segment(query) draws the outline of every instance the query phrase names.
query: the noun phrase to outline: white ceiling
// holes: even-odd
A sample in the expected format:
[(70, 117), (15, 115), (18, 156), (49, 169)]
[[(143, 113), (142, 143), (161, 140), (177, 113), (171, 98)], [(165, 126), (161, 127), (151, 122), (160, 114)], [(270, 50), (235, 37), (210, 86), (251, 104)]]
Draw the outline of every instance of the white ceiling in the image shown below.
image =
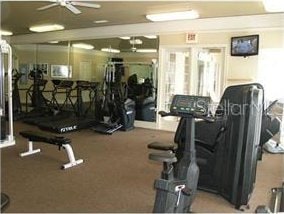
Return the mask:
[[(1, 29), (11, 31), (15, 34), (9, 40), (15, 44), (40, 43), (55, 40), (60, 40), (62, 45), (67, 45), (67, 41), (74, 41), (76, 40), (92, 44), (97, 48), (110, 46), (118, 49), (131, 48), (131, 44), (116, 37), (121, 36), (143, 36), (147, 31), (158, 35), (164, 32), (179, 32), (179, 30), (188, 28), (200, 30), (209, 29), (214, 29), (219, 30), (223, 28), (231, 29), (244, 28), (259, 27), (258, 24), (267, 27), (272, 23), (276, 26), (281, 25), (278, 15), (282, 18), (284, 18), (283, 14), (269, 14), (265, 10), (261, 0), (245, 0), (233, 1), (229, 0), (173, 1), (86, 1), (89, 3), (101, 4), (101, 9), (95, 9), (76, 6), (83, 13), (76, 15), (64, 7), (58, 6), (42, 11), (38, 11), (37, 8), (50, 4), (50, 1), (0, 1), (1, 7)], [(144, 15), (156, 13), (189, 10), (192, 9), (196, 10), (200, 13), (200, 18), (191, 22), (187, 22), (151, 23)], [(30, 32), (28, 28), (33, 25), (48, 24), (51, 23), (61, 24), (65, 26), (65, 31), (60, 31), (40, 34)], [(158, 41), (142, 38), (143, 42), (142, 48), (158, 48)], [(93, 23), (97, 20), (109, 20), (109, 23), (97, 24)]]
[[(222, 17), (229, 17), (249, 15), (256, 15), (267, 14), (261, 1), (256, 0), (246, 1), (230, 1), (226, 0), (209, 1), (201, 1), (87, 1), (90, 3), (97, 3), (101, 5), (101, 9), (95, 9), (77, 6), (83, 13), (76, 15), (72, 13), (64, 7), (58, 6), (42, 11), (36, 11), (37, 8), (50, 4), (50, 1), (3, 1), (1, 4), (1, 29), (12, 31), (16, 35), (30, 34), (31, 32), (28, 30), (29, 26), (50, 23), (55, 23), (64, 25), (66, 30), (116, 25), (134, 24), (141, 23), (150, 23), (144, 16), (148, 14), (163, 12), (180, 11), (187, 9), (193, 9), (198, 11), (200, 15), (200, 19)], [(109, 20), (109, 23), (99, 24), (95, 24), (94, 20)]]

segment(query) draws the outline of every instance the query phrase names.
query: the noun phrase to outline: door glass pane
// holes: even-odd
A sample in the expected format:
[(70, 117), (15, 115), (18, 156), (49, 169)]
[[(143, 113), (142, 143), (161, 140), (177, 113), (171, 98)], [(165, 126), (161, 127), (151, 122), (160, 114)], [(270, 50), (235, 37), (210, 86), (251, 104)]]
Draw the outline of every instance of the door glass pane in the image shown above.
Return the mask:
[(168, 51), (166, 54), (166, 58), (165, 63), (166, 61), (165, 78), (165, 91), (164, 98), (165, 100), (163, 108), (165, 111), (169, 111), (173, 95), (178, 94), (189, 94), (190, 74), (190, 52), (188, 51)]
[[(164, 50), (162, 56), (162, 64), (161, 68), (160, 89), (159, 110), (168, 111), (170, 110), (170, 105), (174, 94), (196, 95), (203, 96), (210, 96), (213, 101), (219, 102), (224, 86), (224, 64), (225, 48), (206, 48), (192, 47), (190, 48), (172, 48)], [(177, 126), (178, 118), (176, 117), (166, 117), (164, 118), (160, 118), (159, 123), (159, 127), (168, 130), (173, 130)]]
[(218, 49), (216, 48), (212, 49), (208, 48), (203, 48), (198, 51), (197, 62), (197, 76), (196, 95), (203, 96), (210, 96), (213, 101), (218, 101), (220, 98), (222, 89), (221, 85), (222, 85), (221, 77), (222, 71), (222, 65), (223, 61), (222, 56), (222, 49)]

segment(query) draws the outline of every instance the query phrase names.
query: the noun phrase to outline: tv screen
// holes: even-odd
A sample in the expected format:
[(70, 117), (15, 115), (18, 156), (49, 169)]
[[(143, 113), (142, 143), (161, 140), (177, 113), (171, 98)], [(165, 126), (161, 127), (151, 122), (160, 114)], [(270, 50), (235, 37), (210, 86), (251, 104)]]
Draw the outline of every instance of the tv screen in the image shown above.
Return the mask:
[(247, 56), (258, 55), (259, 43), (259, 35), (247, 35), (249, 36), (245, 36), (233, 37), (231, 39), (231, 56), (241, 56), (245, 57)]

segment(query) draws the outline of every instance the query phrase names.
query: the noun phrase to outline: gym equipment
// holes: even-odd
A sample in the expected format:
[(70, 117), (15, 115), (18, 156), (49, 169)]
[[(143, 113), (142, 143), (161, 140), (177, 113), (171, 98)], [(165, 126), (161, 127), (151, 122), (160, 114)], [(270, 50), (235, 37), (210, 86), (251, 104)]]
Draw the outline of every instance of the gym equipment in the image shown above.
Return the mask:
[(12, 82), (13, 88), (12, 94), (13, 102), (13, 118), (14, 120), (18, 120), (22, 118), (24, 116), (24, 112), (22, 110), (21, 102), (20, 98), (19, 89), (18, 83), (23, 74), (19, 72), (15, 69), (12, 70), (13, 77), (12, 75), (13, 84)]
[[(81, 81), (77, 81), (76, 87), (77, 93), (76, 99), (76, 103), (74, 104), (75, 108), (75, 113), (77, 117), (82, 117), (87, 115), (92, 109), (95, 103), (95, 101), (97, 98), (97, 90), (99, 83), (97, 82)], [(88, 104), (87, 107), (85, 102), (83, 102), (83, 94), (82, 96), (83, 91), (85, 91), (89, 92), (89, 106)]]
[(264, 150), (265, 150), (270, 153), (275, 154), (284, 153), (284, 148), (283, 144), (277, 142), (271, 139), (267, 141), (263, 146)]
[[(13, 97), (12, 93), (13, 89), (12, 84), (12, 49), (10, 45), (4, 40), (0, 40), (0, 133), (0, 148), (11, 146), (16, 144), (15, 139), (13, 131)], [(1, 192), (1, 212), (3, 212), (8, 206), (10, 202), (9, 196)], [(7, 90), (5, 84), (5, 67), (4, 65), (5, 55), (7, 55)], [(6, 113), (5, 102), (6, 104), (5, 97), (7, 92), (7, 97), (8, 103), (7, 111)], [(6, 117), (9, 119), (7, 123)]]
[[(184, 148), (182, 157), (179, 161), (177, 156), (172, 152), (173, 146), (164, 147), (157, 143), (148, 144), (148, 148), (154, 149), (165, 150), (170, 149), (170, 151), (159, 153), (153, 153), (149, 154), (149, 159), (161, 162), (163, 162), (163, 169), (160, 179), (155, 180), (154, 186), (156, 190), (156, 195), (153, 213), (186, 213), (191, 211), (191, 205), (196, 195), (199, 173), (199, 169), (196, 162), (195, 147), (195, 118), (200, 118), (212, 122), (211, 118), (207, 117), (208, 113), (208, 105), (210, 101), (210, 97), (206, 97), (183, 95), (175, 95), (173, 98), (169, 113), (167, 113), (162, 111), (158, 113), (163, 117), (168, 116), (174, 116), (181, 117), (184, 122), (185, 130)], [(174, 171), (178, 171), (175, 175)]]
[(281, 187), (276, 188), (272, 188), (272, 194), (271, 207), (271, 211), (275, 213), (283, 213), (284, 211), (284, 182)]
[(1, 193), (1, 213), (3, 213), (7, 207), (8, 207), (10, 203), (10, 199), (8, 195), (4, 193)]
[(261, 205), (257, 207), (255, 212), (258, 213), (283, 213), (284, 211), (284, 184), (283, 182), (281, 187), (276, 187), (271, 189), (271, 195), (270, 206)]
[[(71, 113), (67, 112), (69, 111), (64, 111), (64, 109), (68, 103), (69, 100), (70, 102), (73, 100), (70, 100), (70, 96), (72, 89), (73, 81), (63, 80), (52, 80), (54, 88), (51, 92), (52, 94), (52, 98), (51, 100), (46, 107), (39, 107), (32, 110), (31, 112), (27, 113), (27, 117), (23, 119), (23, 123), (24, 122), (31, 125), (38, 125), (41, 123), (47, 123), (51, 121), (56, 121), (64, 119), (70, 117)], [(65, 99), (62, 105), (59, 104), (56, 98), (57, 93), (58, 94), (66, 94)], [(42, 91), (37, 94), (43, 94), (43, 89)]]
[(99, 122), (92, 129), (100, 133), (107, 134), (111, 134), (118, 130), (128, 131), (134, 129), (135, 111), (135, 102), (132, 100), (127, 98), (127, 92), (126, 88), (121, 82), (122, 74), (124, 70), (122, 66), (122, 62), (108, 62), (105, 67), (104, 80), (102, 87), (102, 92), (103, 96), (101, 98), (96, 104), (96, 117)]
[[(51, 114), (47, 115), (44, 117), (42, 117), (27, 119), (24, 121), (30, 124), (35, 125), (42, 129), (57, 133), (64, 133), (72, 131), (76, 131), (82, 129), (89, 128), (97, 124), (97, 120), (90, 112), (91, 110), (97, 95), (97, 91), (98, 83), (96, 82), (81, 81), (77, 81), (77, 85), (72, 89), (73, 81), (65, 80), (60, 81), (56, 80), (53, 80), (54, 86), (53, 97), (51, 101), (57, 110), (57, 115)], [(83, 108), (84, 105), (82, 93), (84, 90), (89, 92), (89, 103), (86, 109)], [(59, 104), (56, 98), (56, 94), (64, 94), (65, 98), (63, 104)], [(72, 97), (76, 99), (76, 102), (72, 101)], [(73, 91), (75, 91), (75, 95), (71, 95)], [(67, 105), (71, 106), (71, 109), (67, 107)]]
[(28, 112), (28, 99), (30, 99), (31, 103), (31, 105), (34, 109), (34, 111), (38, 111), (41, 112), (43, 108), (47, 107), (48, 105), (47, 101), (44, 96), (43, 93), (44, 90), (47, 83), (47, 80), (43, 79), (43, 74), (41, 70), (31, 70), (29, 74), (29, 79), (31, 79), (33, 80), (33, 84), (29, 87), (26, 93), (26, 112)]
[[(236, 209), (240, 209), (242, 205), (247, 205), (254, 187), (260, 138), (263, 107), (263, 88), (260, 84), (255, 83), (251, 84), (230, 86), (226, 89), (223, 95), (215, 113), (215, 119), (214, 123), (209, 123), (205, 121), (198, 121), (196, 124), (196, 139), (197, 163), (200, 169), (200, 173), (198, 185), (199, 189), (219, 194), (235, 206)], [(176, 156), (182, 158), (182, 153), (185, 145), (185, 126), (183, 121), (180, 121), (177, 133), (175, 137), (175, 141), (178, 145)]]
[[(0, 120), (1, 118), (0, 125), (0, 129), (1, 133), (0, 138), (0, 148), (11, 146), (15, 144), (15, 140), (13, 132), (13, 110), (12, 81), (12, 51), (11, 47), (5, 40), (1, 40), (0, 43), (0, 90)], [(5, 76), (4, 59), (4, 55), (8, 56), (7, 80), (7, 89), (5, 86)], [(6, 113), (5, 102), (6, 104), (5, 98), (6, 92), (7, 94), (8, 106)], [(8, 122), (7, 124), (6, 117), (8, 118)]]
[[(195, 139), (197, 163), (200, 170), (198, 188), (207, 191), (221, 195), (231, 203), (238, 209), (243, 205), (247, 205), (253, 190), (255, 181), (258, 153), (260, 148), (259, 141), (260, 143), (261, 124), (263, 108), (263, 86), (257, 83), (231, 86), (225, 90), (214, 116), (214, 122), (210, 122), (203, 120), (195, 122)], [(182, 117), (176, 132), (174, 141), (176, 145), (172, 146), (172, 151), (177, 158), (177, 164), (183, 159), (186, 142), (186, 134), (187, 130), (185, 121)], [(180, 174), (179, 168), (174, 168), (174, 175)]]
[[(69, 80), (58, 80), (54, 79), (52, 81), (54, 89), (52, 92), (51, 106), (52, 104), (59, 112), (63, 111), (66, 106), (68, 103), (69, 102), (73, 107), (73, 103), (70, 97), (72, 92), (72, 87), (74, 83), (73, 81)], [(59, 104), (59, 103), (56, 97), (57, 95), (61, 95), (63, 94), (65, 95), (65, 99), (62, 104)]]
[(58, 146), (59, 150), (63, 148), (66, 150), (69, 161), (70, 162), (63, 165), (62, 164), (62, 169), (66, 169), (77, 165), (83, 163), (83, 160), (81, 159), (76, 160), (74, 154), (73, 150), (70, 144), (71, 144), (71, 140), (60, 136), (56, 136), (48, 134), (42, 132), (28, 131), (24, 131), (20, 132), (20, 135), (28, 139), (28, 151), (20, 154), (21, 158), (22, 157), (38, 153), (42, 150), (38, 149), (34, 149), (33, 146), (33, 142), (40, 142), (47, 143), (49, 144)]
[(264, 110), (262, 118), (261, 134), (260, 141), (260, 148), (261, 148), (258, 155), (258, 159), (260, 160), (262, 159), (263, 149), (271, 153), (284, 153), (284, 150), (283, 145), (279, 144), (272, 140), (273, 137), (278, 133), (279, 133), (281, 125), (281, 122), (279, 118), (274, 116), (274, 118), (272, 113), (270, 113), (271, 109), (277, 104), (278, 100), (275, 100)]
[(136, 102), (136, 119), (139, 120), (152, 122), (156, 121), (156, 98), (153, 97), (154, 88), (152, 83), (150, 79), (148, 78), (145, 79), (144, 83), (140, 84), (138, 84), (137, 74), (132, 74), (128, 79), (128, 97)]

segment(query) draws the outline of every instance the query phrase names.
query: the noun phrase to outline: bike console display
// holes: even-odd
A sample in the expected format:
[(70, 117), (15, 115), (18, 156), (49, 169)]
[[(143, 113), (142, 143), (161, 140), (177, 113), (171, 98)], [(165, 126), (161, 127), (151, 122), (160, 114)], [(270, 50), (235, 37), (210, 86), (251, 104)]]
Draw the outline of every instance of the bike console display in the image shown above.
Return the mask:
[(208, 114), (209, 111), (208, 108), (210, 101), (210, 97), (199, 96), (183, 95), (175, 95), (173, 98), (172, 103), (170, 108), (170, 112), (174, 114), (193, 114), (203, 116), (209, 115)]

